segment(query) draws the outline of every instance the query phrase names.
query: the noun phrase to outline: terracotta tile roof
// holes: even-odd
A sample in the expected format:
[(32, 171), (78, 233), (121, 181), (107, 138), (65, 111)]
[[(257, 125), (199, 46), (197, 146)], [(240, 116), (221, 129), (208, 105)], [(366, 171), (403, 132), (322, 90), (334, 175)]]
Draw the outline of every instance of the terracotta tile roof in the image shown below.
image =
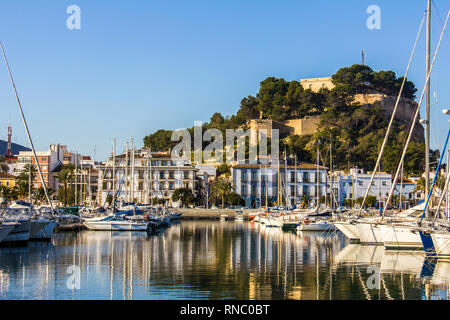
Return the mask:
[[(317, 165), (309, 163), (308, 163), (303, 162), (296, 165), (298, 166), (288, 165), (288, 169), (293, 169), (298, 168), (296, 169), (311, 170), (317, 170)], [(233, 166), (233, 168), (240, 169), (251, 169), (268, 168), (272, 166), (267, 165), (250, 165), (244, 164), (246, 165), (237, 165)], [(319, 170), (327, 170), (327, 168), (323, 166), (318, 166)], [(284, 165), (280, 164), (280, 168), (282, 171), (285, 167)], [(275, 167), (277, 167), (276, 164)]]
[(0, 172), (0, 179), (5, 180), (14, 180), (15, 178), (16, 177), (8, 173), (2, 172)]

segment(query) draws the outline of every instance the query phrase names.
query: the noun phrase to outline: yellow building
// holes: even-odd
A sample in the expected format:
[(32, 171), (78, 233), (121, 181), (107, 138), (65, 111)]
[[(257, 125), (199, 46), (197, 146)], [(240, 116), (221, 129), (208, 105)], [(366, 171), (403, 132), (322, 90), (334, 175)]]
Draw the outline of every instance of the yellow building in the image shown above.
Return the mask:
[(0, 185), (8, 186), (15, 186), (16, 182), (15, 181), (15, 176), (12, 175), (7, 173), (1, 172), (0, 173)]

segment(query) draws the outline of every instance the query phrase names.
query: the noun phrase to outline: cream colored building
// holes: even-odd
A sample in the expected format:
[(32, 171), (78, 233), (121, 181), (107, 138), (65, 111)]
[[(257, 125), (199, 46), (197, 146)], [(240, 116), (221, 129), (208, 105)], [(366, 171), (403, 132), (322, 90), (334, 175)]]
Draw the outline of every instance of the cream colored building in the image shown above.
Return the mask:
[(334, 88), (334, 84), (332, 82), (332, 78), (330, 77), (323, 77), (321, 78), (316, 78), (302, 79), (301, 78), (300, 83), (305, 90), (308, 89), (312, 90), (314, 92), (319, 92), (321, 88), (322, 89), (328, 89), (330, 90)]

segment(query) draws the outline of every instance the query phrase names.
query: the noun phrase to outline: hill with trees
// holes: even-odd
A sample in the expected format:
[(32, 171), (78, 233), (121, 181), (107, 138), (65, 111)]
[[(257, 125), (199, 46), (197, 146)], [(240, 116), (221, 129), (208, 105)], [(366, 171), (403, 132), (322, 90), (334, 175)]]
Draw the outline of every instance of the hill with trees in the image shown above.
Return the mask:
[[(329, 163), (329, 151), (331, 142), (333, 150), (333, 161), (335, 169), (347, 169), (354, 166), (368, 170), (373, 170), (389, 121), (388, 116), (379, 103), (364, 105), (354, 102), (354, 95), (359, 94), (382, 94), (396, 97), (403, 81), (402, 77), (398, 78), (393, 71), (375, 71), (365, 65), (355, 65), (338, 70), (332, 77), (334, 88), (330, 90), (325, 88), (315, 92), (304, 88), (298, 80), (288, 81), (281, 78), (269, 77), (260, 83), (260, 90), (256, 95), (243, 98), (236, 114), (225, 117), (220, 113), (214, 113), (209, 122), (203, 125), (203, 129), (216, 128), (223, 132), (227, 129), (245, 128), (248, 120), (255, 119), (270, 119), (280, 121), (302, 118), (306, 116), (320, 116), (321, 121), (317, 133), (309, 136), (292, 136), (282, 137), (280, 144), (280, 151), (286, 150), (289, 155), (296, 155), (299, 161), (315, 162), (318, 147), (325, 163)], [(396, 168), (410, 124), (396, 120), (382, 163), (382, 170), (391, 172)], [(425, 145), (422, 137), (414, 140), (409, 147), (404, 170), (410, 174), (422, 174), (425, 163)], [(168, 151), (178, 143), (170, 141), (172, 130), (160, 130), (144, 138), (145, 147), (151, 147), (153, 151)], [(409, 100), (416, 107), (415, 101), (417, 89), (411, 81), (406, 82), (402, 97)], [(439, 157), (439, 151), (432, 151), (432, 158)], [(193, 137), (193, 128), (189, 129)]]

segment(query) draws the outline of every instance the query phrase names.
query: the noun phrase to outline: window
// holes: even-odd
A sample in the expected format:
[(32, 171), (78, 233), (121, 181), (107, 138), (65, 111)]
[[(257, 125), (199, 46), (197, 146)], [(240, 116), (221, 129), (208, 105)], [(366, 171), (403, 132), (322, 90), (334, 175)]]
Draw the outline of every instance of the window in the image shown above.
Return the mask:
[(241, 180), (244, 182), (248, 181), (247, 180), (247, 173), (244, 169), (242, 172), (241, 170)]
[(257, 172), (256, 171), (252, 171), (251, 174), (251, 180), (253, 181), (257, 181)]
[(164, 179), (164, 176), (165, 178), (164, 172), (160, 172), (160, 179)]
[(159, 188), (160, 190), (164, 190), (165, 188), (165, 183), (160, 183)]
[(103, 190), (107, 190), (108, 189), (107, 182), (103, 182), (103, 187), (102, 185)]
[(143, 182), (139, 182), (138, 186), (138, 190), (141, 191), (143, 190)]
[(308, 173), (304, 172), (303, 175), (303, 181), (304, 183), (308, 183), (309, 181)]
[(184, 172), (184, 179), (189, 179), (189, 172)]
[(43, 162), (47, 161), (47, 158), (46, 157), (43, 157), (39, 160)]
[(167, 162), (166, 161), (162, 161), (162, 166), (167, 166)]
[(363, 186), (364, 185), (362, 181), (358, 181), (358, 185), (361, 186)]
[(252, 185), (251, 188), (251, 192), (252, 196), (256, 196), (257, 190), (256, 186), (254, 185)]
[(172, 190), (174, 189), (174, 184), (175, 183), (171, 182), (169, 184), (169, 189)]
[(292, 172), (290, 174), (290, 181), (291, 183), (295, 183), (295, 174), (296, 173)]
[(169, 173), (169, 179), (174, 179), (174, 173), (175, 172), (171, 171)]
[(138, 171), (139, 179), (143, 179), (144, 177), (144, 171), (140, 170)]
[(242, 196), (246, 196), (246, 188), (247, 190), (246, 186), (241, 186), (241, 194)]

